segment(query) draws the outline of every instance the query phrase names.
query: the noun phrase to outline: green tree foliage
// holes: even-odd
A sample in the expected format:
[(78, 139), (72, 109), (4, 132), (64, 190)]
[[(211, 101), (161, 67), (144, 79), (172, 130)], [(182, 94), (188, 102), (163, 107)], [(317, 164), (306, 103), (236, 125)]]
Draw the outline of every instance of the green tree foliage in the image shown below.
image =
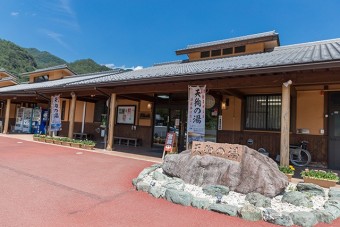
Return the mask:
[(46, 51), (41, 51), (35, 48), (27, 48), (28, 53), (33, 56), (33, 57), (37, 63), (37, 68), (42, 69), (42, 68), (46, 68), (58, 65), (66, 64), (68, 63), (64, 60), (54, 55), (53, 55)]
[(83, 60), (78, 60), (68, 64), (69, 68), (78, 74), (91, 73), (95, 72), (99, 72), (111, 70), (111, 69), (105, 66), (97, 64), (94, 60), (90, 59), (81, 59)]
[(36, 69), (37, 65), (36, 61), (35, 60), (24, 48), (20, 47), (13, 43), (12, 42), (0, 39), (0, 68), (3, 68), (12, 73), (16, 75), (20, 74), (20, 73), (32, 71)]
[(91, 73), (111, 70), (110, 68), (101, 65), (90, 59), (77, 60), (76, 62), (68, 63), (64, 60), (46, 51), (41, 51), (35, 48), (23, 48), (9, 41), (4, 40), (0, 39), (0, 67), (20, 77), (21, 73), (33, 71), (37, 69), (45, 68), (65, 64), (67, 64), (70, 68), (72, 70), (78, 74)]

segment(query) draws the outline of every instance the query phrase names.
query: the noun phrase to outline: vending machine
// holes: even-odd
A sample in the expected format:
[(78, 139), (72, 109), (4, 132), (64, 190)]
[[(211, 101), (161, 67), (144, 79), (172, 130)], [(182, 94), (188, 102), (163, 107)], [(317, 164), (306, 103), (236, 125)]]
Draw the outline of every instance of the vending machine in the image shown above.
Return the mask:
[(47, 126), (49, 119), (49, 111), (47, 109), (43, 109), (41, 112), (41, 121), (39, 129), (40, 130), (40, 134), (46, 134), (47, 132)]
[(23, 114), (23, 118), (22, 131), (24, 133), (31, 133), (31, 129), (32, 115), (32, 108), (24, 108)]
[(22, 132), (23, 126), (23, 113), (25, 108), (23, 107), (19, 107), (21, 108), (17, 108), (16, 119), (14, 130), (20, 132)]
[(41, 107), (36, 107), (33, 109), (32, 116), (32, 133), (37, 134), (43, 134), (40, 131), (40, 126), (42, 118), (42, 111)]

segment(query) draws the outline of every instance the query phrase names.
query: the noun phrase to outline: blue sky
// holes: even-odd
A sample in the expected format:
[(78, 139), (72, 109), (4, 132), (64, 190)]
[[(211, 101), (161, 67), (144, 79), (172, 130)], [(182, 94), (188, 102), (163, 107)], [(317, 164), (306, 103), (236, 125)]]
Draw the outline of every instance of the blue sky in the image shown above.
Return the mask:
[(340, 38), (340, 0), (287, 0), (283, 1), (275, 0), (240, 0), (236, 1), (216, 0), (203, 1), (181, 0), (94, 0), (0, 0), (0, 38), (12, 41), (23, 47), (33, 47), (47, 51), (68, 61), (73, 61), (78, 59), (91, 58), (101, 64), (111, 64), (117, 66), (135, 67), (140, 66), (147, 67), (156, 63), (184, 59), (186, 56), (176, 56), (174, 51), (186, 47), (186, 45), (223, 39), (245, 35), (275, 30), (280, 34), (281, 45), (291, 44), (335, 38)]

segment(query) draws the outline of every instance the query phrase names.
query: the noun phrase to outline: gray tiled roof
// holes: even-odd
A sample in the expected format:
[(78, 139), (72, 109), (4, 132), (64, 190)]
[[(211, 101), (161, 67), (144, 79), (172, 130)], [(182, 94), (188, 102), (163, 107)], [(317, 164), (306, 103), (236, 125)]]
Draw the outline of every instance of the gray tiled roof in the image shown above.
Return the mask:
[(152, 80), (179, 77), (185, 78), (187, 76), (197, 75), (197, 80), (201, 74), (220, 72), (224, 72), (227, 77), (229, 72), (233, 72), (274, 67), (299, 66), (309, 63), (340, 61), (340, 39), (322, 41), (277, 47), (276, 47), (270, 52), (259, 53), (232, 57), (209, 60), (189, 62), (175, 62), (146, 68), (139, 70), (110, 75), (93, 79), (85, 80), (67, 84), (67, 86), (94, 84), (115, 84), (137, 81), (147, 80), (154, 79)]
[(268, 32), (260, 33), (249, 35), (238, 37), (221, 40), (203, 43), (198, 44), (188, 45), (186, 48), (178, 50), (176, 51), (188, 50), (198, 48), (206, 47), (223, 44), (231, 43), (248, 40), (266, 37), (269, 37), (278, 35), (279, 34), (274, 31), (270, 31)]
[(118, 70), (111, 70), (113, 71), (108, 71), (104, 72), (87, 74), (70, 76), (63, 79), (49, 81), (37, 83), (24, 83), (13, 86), (0, 88), (0, 93), (7, 93), (21, 91), (35, 91), (41, 89), (47, 89), (51, 88), (62, 87), (69, 83), (71, 83), (83, 80), (99, 78), (100, 77), (106, 76), (117, 73), (120, 71)]
[(66, 69), (70, 71), (75, 75), (77, 74), (74, 72), (69, 68), (68, 67), (66, 64), (62, 64), (64, 65), (59, 65), (46, 68), (40, 69), (38, 69), (34, 71), (30, 72), (22, 73), (23, 76), (29, 75), (35, 73), (48, 71), (62, 69)]
[[(17, 76), (14, 75), (3, 68), (0, 68), (0, 72), (4, 73), (8, 75), (8, 78), (5, 80), (12, 80), (17, 83), (18, 81), (18, 80)], [(6, 78), (1, 79), (3, 80)], [(8, 79), (9, 78), (11, 79)]]
[[(278, 70), (283, 67), (287, 71), (291, 66), (301, 67), (307, 64), (336, 62), (340, 65), (340, 37), (339, 39), (327, 40), (286, 46), (276, 47), (270, 52), (261, 53), (238, 56), (208, 60), (191, 62), (181, 61), (164, 64), (146, 68), (139, 70), (120, 73), (118, 71), (98, 73), (86, 75), (72, 76), (65, 79), (32, 84), (22, 84), (4, 88), (0, 88), (0, 93), (27, 90), (36, 90), (50, 88), (84, 86), (92, 85), (96, 86), (113, 84), (118, 85), (124, 85), (130, 83), (146, 81), (150, 83), (167, 79), (180, 78), (184, 80), (188, 76), (195, 76), (198, 80), (201, 75), (206, 76), (211, 73), (224, 73), (219, 75), (219, 77), (223, 76), (228, 77), (232, 72), (234, 76), (241, 72), (249, 71), (249, 75), (256, 69), (260, 74), (263, 69), (274, 68)], [(310, 67), (316, 67), (311, 65)]]

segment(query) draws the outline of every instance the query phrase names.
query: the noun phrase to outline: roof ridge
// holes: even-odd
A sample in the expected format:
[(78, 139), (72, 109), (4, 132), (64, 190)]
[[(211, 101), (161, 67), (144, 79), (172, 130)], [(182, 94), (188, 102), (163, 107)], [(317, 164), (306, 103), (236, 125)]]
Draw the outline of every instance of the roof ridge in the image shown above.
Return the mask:
[(281, 46), (274, 47), (274, 50), (281, 49), (286, 49), (298, 47), (311, 46), (313, 46), (319, 44), (324, 44), (331, 43), (335, 41), (340, 41), (340, 38), (335, 38), (333, 39), (323, 40), (307, 42), (303, 43), (292, 44)]

